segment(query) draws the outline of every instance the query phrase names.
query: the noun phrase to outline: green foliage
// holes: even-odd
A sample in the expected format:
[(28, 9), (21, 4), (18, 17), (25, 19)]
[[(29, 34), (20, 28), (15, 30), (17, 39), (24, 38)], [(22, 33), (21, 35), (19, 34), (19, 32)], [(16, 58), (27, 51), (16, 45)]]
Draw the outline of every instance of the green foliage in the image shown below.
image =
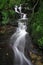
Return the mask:
[(39, 46), (43, 46), (43, 37), (38, 40)]
[(3, 18), (2, 24), (7, 24), (9, 22), (8, 13), (7, 11), (4, 11), (2, 12)]
[(9, 7), (13, 7), (16, 3), (16, 5), (20, 4), (21, 0), (0, 0), (0, 9), (6, 8), (6, 5), (9, 9)]
[(7, 0), (0, 0), (0, 9), (2, 9), (6, 6), (7, 2)]
[[(14, 15), (15, 15), (15, 11), (13, 10), (13, 8), (15, 5), (18, 5), (23, 3), (25, 3), (26, 0), (0, 0), (0, 9), (2, 14), (2, 21), (0, 22), (0, 24), (5, 24), (6, 25), (11, 19), (14, 19), (15, 16)], [(2, 22), (2, 23), (1, 23)]]
[[(43, 47), (43, 1), (42, 0), (40, 1), (40, 7), (39, 7), (39, 11), (34, 14), (32, 21), (30, 22), (30, 27), (29, 26), (30, 30), (29, 31), (31, 32), (31, 35), (33, 39), (33, 42), (39, 45), (39, 47)], [(30, 31), (31, 30), (31, 31)]]
[(19, 5), (21, 1), (22, 0), (9, 0), (9, 7), (13, 7), (15, 5)]

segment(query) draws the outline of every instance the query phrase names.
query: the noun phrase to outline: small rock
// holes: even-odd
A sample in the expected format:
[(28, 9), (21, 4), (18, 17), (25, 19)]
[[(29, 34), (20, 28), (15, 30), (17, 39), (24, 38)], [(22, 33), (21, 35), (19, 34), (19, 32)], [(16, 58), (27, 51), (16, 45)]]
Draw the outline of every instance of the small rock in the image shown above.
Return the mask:
[(41, 56), (40, 56), (36, 58), (38, 59), (36, 60), (41, 60)]

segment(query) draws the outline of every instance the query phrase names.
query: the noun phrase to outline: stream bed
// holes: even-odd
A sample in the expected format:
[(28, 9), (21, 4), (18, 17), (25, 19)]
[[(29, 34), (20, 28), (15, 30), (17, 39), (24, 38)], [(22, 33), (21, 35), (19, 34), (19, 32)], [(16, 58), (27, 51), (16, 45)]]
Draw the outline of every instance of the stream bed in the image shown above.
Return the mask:
[[(0, 27), (0, 58), (1, 62), (0, 60), (0, 65), (13, 65), (14, 61), (14, 53), (12, 49), (9, 45), (9, 40), (11, 36), (14, 32), (15, 30), (16, 32), (16, 27), (12, 26), (8, 26), (4, 27)], [(30, 57), (31, 62), (32, 60), (33, 65), (43, 65), (43, 56), (42, 52), (40, 52), (33, 44), (31, 45), (30, 43), (31, 49), (32, 50), (29, 50), (29, 46), (28, 46), (25, 48), (26, 52), (25, 52), (28, 58), (29, 55)], [(29, 41), (28, 42), (29, 44)]]

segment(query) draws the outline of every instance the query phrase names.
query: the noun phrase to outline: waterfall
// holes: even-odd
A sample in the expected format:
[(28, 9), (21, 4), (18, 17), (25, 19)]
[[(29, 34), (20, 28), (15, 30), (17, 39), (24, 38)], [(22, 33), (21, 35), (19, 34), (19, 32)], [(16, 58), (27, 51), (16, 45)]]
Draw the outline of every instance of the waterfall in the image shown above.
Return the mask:
[[(27, 33), (26, 30), (27, 28), (25, 19), (26, 20), (27, 20), (26, 15), (27, 14), (22, 13), (21, 10), (21, 4), (20, 7), (16, 6), (15, 7), (15, 12), (20, 13), (21, 17), (22, 18), (18, 19), (18, 27), (15, 33), (12, 35), (11, 40), (13, 42), (13, 46), (12, 47), (14, 52), (15, 58), (14, 57), (15, 61), (14, 65), (32, 65), (31, 61), (25, 57), (24, 50), (25, 48), (26, 38), (25, 38)], [(20, 21), (23, 20), (24, 20), (24, 22)], [(19, 8), (19, 12), (18, 10)]]

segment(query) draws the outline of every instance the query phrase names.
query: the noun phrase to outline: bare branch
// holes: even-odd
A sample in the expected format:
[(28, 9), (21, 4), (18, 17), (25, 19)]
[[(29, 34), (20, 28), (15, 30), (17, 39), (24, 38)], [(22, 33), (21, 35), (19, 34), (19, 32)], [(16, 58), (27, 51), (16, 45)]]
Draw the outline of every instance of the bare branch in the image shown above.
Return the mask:
[(37, 0), (37, 1), (33, 8), (32, 7), (33, 11), (37, 5), (39, 1), (40, 0)]

